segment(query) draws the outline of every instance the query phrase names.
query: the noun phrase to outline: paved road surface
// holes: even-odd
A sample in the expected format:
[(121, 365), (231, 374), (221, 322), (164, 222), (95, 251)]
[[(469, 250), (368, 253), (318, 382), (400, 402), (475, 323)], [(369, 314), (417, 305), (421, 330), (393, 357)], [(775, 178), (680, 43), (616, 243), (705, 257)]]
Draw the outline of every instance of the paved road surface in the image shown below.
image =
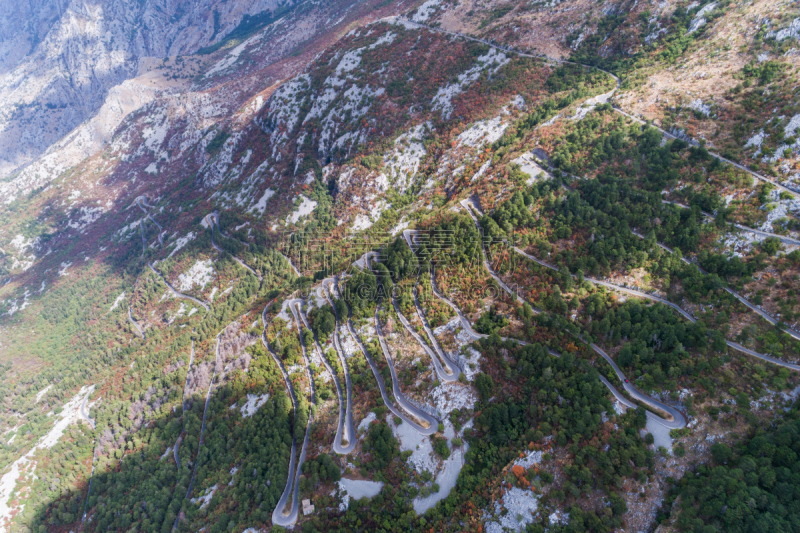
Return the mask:
[[(596, 352), (605, 358), (612, 366), (620, 379), (623, 383), (627, 392), (633, 397), (641, 401), (650, 407), (668, 414), (673, 420), (662, 418), (651, 412), (650, 417), (654, 420), (667, 427), (675, 429), (685, 427), (686, 421), (684, 417), (676, 410), (652, 398), (645, 395), (629, 383), (627, 379), (619, 368), (608, 355), (603, 350), (593, 343), (588, 345)], [(477, 218), (472, 211), (472, 205), (465, 201), (462, 203), (480, 230)], [(515, 293), (508, 288), (509, 293), (519, 299), (523, 300)], [(550, 268), (554, 268), (552, 266), (537, 260), (536, 261)], [(609, 385), (609, 389), (613, 394), (617, 391)], [(485, 266), (489, 269), (488, 261), (484, 260)], [(490, 271), (494, 278), (497, 275)], [(604, 384), (609, 383), (605, 379)], [(551, 354), (558, 355), (554, 353), (551, 350)], [(582, 338), (581, 341), (585, 342)]]
[(331, 374), (335, 384), (337, 391), (339, 410), (337, 430), (332, 447), (332, 450), (336, 453), (343, 455), (348, 453), (352, 450), (352, 446), (346, 447), (342, 445), (345, 415), (343, 394), (341, 385), (337, 374), (327, 360), (320, 344), (317, 334), (312, 330), (302, 309), (298, 309), (299, 315), (306, 328), (311, 331), (314, 337), (315, 347), (325, 367)]
[[(211, 395), (214, 383), (214, 379), (221, 369), (221, 364), (219, 354), (220, 338), (221, 332), (216, 335), (215, 360), (215, 368), (210, 381), (206, 397), (197, 452), (192, 470), (192, 476), (184, 499), (189, 499), (191, 495), (195, 478), (197, 466), (199, 462), (199, 453), (203, 443), (205, 427), (206, 427), (207, 413)], [(172, 530), (176, 530), (180, 517), (180, 512), (175, 520)]]
[(352, 387), (350, 374), (345, 355), (340, 343), (339, 333), (340, 317), (332, 299), (334, 295), (331, 291), (331, 284), (336, 282), (331, 278), (325, 278), (321, 284), (321, 293), (327, 299), (333, 310), (336, 322), (336, 327), (333, 333), (334, 346), (344, 373), (346, 392), (347, 393), (344, 427), (342, 434), (342, 438), (348, 442), (346, 446), (339, 443), (341, 453), (345, 454), (349, 453), (354, 449), (356, 442), (356, 435), (352, 417)]
[[(501, 288), (515, 299), (523, 304), (524, 300), (512, 290), (506, 284), (494, 271), (488, 259), (482, 242), (481, 250), (484, 266), (487, 271), (490, 275), (498, 284)], [(476, 213), (480, 214), (479, 210), (469, 200), (465, 199), (460, 202), (463, 207), (472, 218), (481, 236), (482, 232)]]
[(442, 366), (440, 360), (428, 344), (422, 338), (408, 321), (401, 311), (397, 302), (396, 297), (392, 294), (392, 304), (400, 322), (408, 332), (417, 342), (429, 356), (434, 367), (435, 374), (440, 381), (445, 382), (452, 382), (457, 380), (458, 376), (453, 373), (447, 373)]
[(426, 420), (431, 426), (438, 426), (438, 419), (437, 419), (412, 403), (403, 393), (399, 385), (394, 365), (388, 345), (385, 340), (379, 318), (378, 308), (376, 308), (374, 317), (377, 337), (391, 374), (393, 392), (398, 403), (405, 409), (410, 412), (415, 413), (418, 418)]
[(288, 307), (292, 313), (299, 338), (303, 356), (308, 374), (311, 396), (311, 404), (316, 406), (316, 392), (313, 374), (311, 368), (311, 364), (307, 349), (302, 332), (301, 321), (299, 315), (301, 307), (304, 303), (302, 299), (295, 298), (287, 301)]
[(96, 424), (95, 420), (90, 417), (87, 408), (87, 403), (89, 397), (93, 391), (93, 388), (92, 391), (89, 391), (84, 398), (80, 406), (79, 411), (80, 416), (91, 426), (93, 430), (96, 429)]
[(206, 311), (210, 311), (210, 306), (206, 303), (194, 297), (187, 295), (176, 290), (167, 280), (162, 274), (155, 269), (153, 263), (151, 262), (147, 264), (151, 270), (158, 276), (159, 276), (172, 293), (177, 297), (188, 299), (202, 306)]
[(146, 202), (146, 198), (141, 196), (136, 199), (137, 204), (141, 210), (145, 213), (148, 219), (159, 228), (159, 232), (157, 236), (159, 244), (163, 246), (163, 236), (162, 238), (163, 229), (161, 225), (155, 220), (149, 212), (144, 206), (148, 208), (154, 207), (149, 205)]
[[(427, 428), (410, 418), (396, 407), (387, 394), (383, 378), (379, 370), (359, 336), (358, 336), (352, 323), (352, 310), (348, 307), (349, 315), (346, 322), (348, 330), (350, 334), (360, 348), (372, 370), (377, 382), (383, 400), (388, 409), (396, 416), (400, 417), (405, 423), (407, 423), (422, 435), (433, 435), (438, 429), (438, 420), (423, 412), (408, 402), (401, 396), (396, 398), (399, 405), (401, 406), (413, 416), (417, 417), (423, 422), (428, 424)], [(394, 372), (392, 372), (393, 384), (393, 388), (398, 387)], [(337, 285), (337, 292), (341, 292)], [(391, 361), (387, 359), (387, 362), (391, 365)]]
[[(222, 253), (226, 252), (222, 248), (217, 245), (214, 239), (214, 234), (213, 229), (215, 225), (222, 235), (224, 235), (219, 226), (217, 215), (213, 213), (206, 216), (206, 220), (211, 228), (211, 237), (212, 245), (218, 252)], [(230, 254), (233, 259), (241, 266), (262, 281), (263, 277), (243, 261), (234, 255)]]
[(299, 271), (292, 262), (290, 258), (284, 254), (280, 252), (276, 252), (279, 253), (285, 259), (294, 273), (297, 277), (301, 277), (301, 273)]
[(180, 470), (181, 466), (179, 455), (179, 451), (182, 440), (182, 436), (179, 436), (174, 446), (173, 447), (173, 453), (174, 459), (176, 463), (177, 469)]
[[(654, 409), (662, 411), (672, 417), (672, 420), (662, 418), (650, 413), (650, 418), (659, 423), (671, 429), (680, 429), (686, 427), (686, 420), (681, 413), (669, 406), (644, 394), (631, 384), (627, 379), (619, 367), (607, 353), (594, 343), (589, 344), (593, 350), (600, 355), (611, 365), (626, 391), (632, 397), (644, 403)], [(616, 390), (614, 388), (612, 395)]]
[[(286, 514), (283, 512), (290, 497), (293, 493), (294, 482), (296, 469), (297, 451), (297, 440), (294, 434), (293, 435), (287, 483), (280, 499), (272, 514), (272, 521), (274, 525), (279, 525), (283, 527), (290, 527), (296, 522), (297, 516), (297, 498), (293, 498), (293, 510)], [(279, 368), (282, 374), (291, 399), (294, 411), (297, 412), (297, 400), (293, 386), (284, 365), (277, 355), (274, 353), (266, 339), (266, 331), (267, 327), (266, 314), (269, 303), (262, 312), (262, 320), (264, 327), (261, 338), (262, 343), (265, 347)], [(310, 420), (309, 425), (306, 430), (306, 439), (304, 439), (304, 447), (307, 443), (307, 434), (310, 427)]]
[(145, 334), (143, 330), (135, 320), (133, 319), (132, 314), (132, 310), (131, 306), (129, 306), (128, 313), (128, 318), (134, 327), (136, 331), (143, 340), (147, 340)]
[[(305, 460), (309, 439), (311, 426), (313, 422), (313, 416), (309, 413), (305, 434), (297, 464), (293, 484), (291, 510), (286, 514), (285, 509), (287, 503), (289, 486), (285, 490), (283, 495), (272, 515), (273, 524), (285, 527), (289, 527), (295, 524), (298, 518), (299, 500), (299, 479), (302, 474), (302, 466)], [(307, 370), (309, 376), (311, 392), (311, 404), (316, 406), (316, 392), (306, 347), (302, 336), (302, 332), (296, 306), (302, 304), (302, 300), (292, 298), (287, 303), (294, 317)], [(293, 467), (294, 449), (290, 461), (290, 474)]]
[[(282, 496), (273, 512), (272, 517), (273, 524), (291, 528), (296, 522), (298, 517), (299, 501), (299, 478), (302, 473), (302, 466), (305, 460), (313, 417), (309, 415), (299, 459), (296, 453), (296, 436), (293, 440), (289, 469), (289, 480)], [(269, 350), (273, 357), (279, 365), (292, 395), (293, 404), (297, 412), (297, 402), (294, 390), (285, 369), (277, 356)], [(297, 300), (291, 300), (289, 306), (295, 316), (295, 322), (299, 332), (301, 331), (298, 319), (292, 302)], [(309, 374), (311, 373), (301, 334), (301, 343)], [(286, 505), (290, 494), (292, 495), (292, 501), (289, 513), (285, 512)], [(312, 377), (311, 382), (312, 404), (315, 404), (315, 391)], [(265, 332), (262, 336), (262, 340), (267, 346)]]

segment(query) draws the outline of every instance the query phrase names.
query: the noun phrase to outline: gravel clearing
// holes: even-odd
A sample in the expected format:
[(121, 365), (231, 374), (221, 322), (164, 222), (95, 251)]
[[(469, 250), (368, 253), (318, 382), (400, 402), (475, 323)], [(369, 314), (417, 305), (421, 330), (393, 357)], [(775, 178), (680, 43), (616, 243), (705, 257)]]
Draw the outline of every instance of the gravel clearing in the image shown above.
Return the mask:
[(670, 436), (670, 430), (665, 426), (649, 418), (648, 417), (646, 425), (646, 430), (654, 436), (654, 446), (657, 450), (661, 445), (668, 450), (671, 455), (673, 440)]
[(422, 435), (418, 432), (410, 425), (404, 422), (397, 426), (390, 418), (388, 421), (394, 435), (400, 442), (400, 451), (411, 451), (412, 453), (408, 460), (417, 473), (421, 474), (426, 470), (432, 474), (436, 472), (438, 461), (434, 454), (433, 448), (430, 437)]
[(440, 489), (438, 493), (435, 493), (425, 498), (418, 498), (413, 501), (413, 507), (417, 515), (423, 514), (437, 503), (448, 496), (450, 492), (455, 485), (459, 475), (460, 471), (463, 467), (465, 462), (465, 455), (469, 446), (465, 444), (463, 450), (459, 449), (454, 450), (451, 455), (444, 463), (442, 471), (436, 477), (435, 482), (439, 485)]
[(351, 498), (358, 500), (365, 497), (371, 498), (379, 494), (384, 484), (381, 482), (343, 478), (338, 483), (340, 497), (342, 501), (339, 506), (339, 511), (346, 511), (349, 506), (349, 502)]

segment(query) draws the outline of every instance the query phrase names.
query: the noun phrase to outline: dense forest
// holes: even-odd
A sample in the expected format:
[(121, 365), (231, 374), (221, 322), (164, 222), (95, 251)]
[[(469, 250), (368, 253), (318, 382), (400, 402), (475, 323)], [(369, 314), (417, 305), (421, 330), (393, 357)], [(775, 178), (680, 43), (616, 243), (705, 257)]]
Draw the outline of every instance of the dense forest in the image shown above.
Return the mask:
[(678, 481), (664, 504), (665, 513), (661, 518), (675, 517), (672, 522), (678, 531), (707, 532), (745, 532), (766, 531), (785, 532), (796, 531), (800, 525), (798, 458), (800, 447), (797, 437), (800, 427), (800, 409), (796, 406), (769, 427), (757, 431), (735, 444), (716, 443), (711, 446), (712, 461), (687, 474)]

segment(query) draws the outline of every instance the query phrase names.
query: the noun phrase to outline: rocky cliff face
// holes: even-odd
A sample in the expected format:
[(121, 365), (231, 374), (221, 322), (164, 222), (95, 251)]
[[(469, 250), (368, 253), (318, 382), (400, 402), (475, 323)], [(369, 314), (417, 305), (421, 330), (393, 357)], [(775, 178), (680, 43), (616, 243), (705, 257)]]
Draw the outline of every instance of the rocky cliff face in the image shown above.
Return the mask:
[(151, 62), (148, 58), (183, 55), (218, 41), (237, 27), (246, 15), (251, 16), (291, 5), (293, 0), (246, 0), (242, 2), (170, 0), (113, 0), (93, 2), (73, 0), (68, 2), (33, 1), (28, 3), (4, 2), (0, 6), (0, 176), (8, 176), (33, 161), (102, 107), (111, 89), (147, 70)]

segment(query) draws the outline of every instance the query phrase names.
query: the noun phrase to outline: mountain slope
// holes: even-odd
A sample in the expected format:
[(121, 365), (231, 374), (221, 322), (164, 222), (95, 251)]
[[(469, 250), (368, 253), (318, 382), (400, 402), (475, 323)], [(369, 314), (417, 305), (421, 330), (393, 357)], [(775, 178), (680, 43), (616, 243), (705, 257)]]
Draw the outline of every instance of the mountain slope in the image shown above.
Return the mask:
[[(718, 86), (700, 81), (682, 87), (675, 76), (704, 58), (752, 8), (720, 4), (464, 2), (340, 2), (287, 6), (224, 2), (204, 12), (141, 5), (154, 44), (166, 48), (141, 71), (122, 73), (69, 136), (47, 141), (50, 151), (4, 183), (0, 234), (0, 426), (0, 517), (2, 530), (264, 531), (297, 524), (305, 531), (508, 530), (600, 531), (678, 529), (721, 522), (709, 510), (661, 509), (679, 478), (699, 464), (720, 460), (710, 443), (761, 434), (797, 396), (800, 347), (795, 279), (800, 273), (793, 167), (791, 102), (783, 105), (781, 122), (766, 113), (738, 120), (735, 109), (791, 92), (796, 57), (776, 52), (791, 35), (750, 37), (736, 51), (706, 58), (711, 66), (742, 65), (742, 88), (725, 92), (725, 106), (695, 109), (686, 99), (708, 100)], [(741, 125), (770, 134), (759, 148), (784, 157), (752, 156)], [(792, 10), (763, 1), (772, 29), (792, 20)], [(43, 23), (16, 33), (14, 46), (57, 31)], [(644, 105), (660, 79), (671, 79), (669, 97)], [(334, 446), (347, 417), (357, 429)], [(766, 46), (775, 56), (758, 64)], [(304, 498), (317, 508), (306, 516)]]

